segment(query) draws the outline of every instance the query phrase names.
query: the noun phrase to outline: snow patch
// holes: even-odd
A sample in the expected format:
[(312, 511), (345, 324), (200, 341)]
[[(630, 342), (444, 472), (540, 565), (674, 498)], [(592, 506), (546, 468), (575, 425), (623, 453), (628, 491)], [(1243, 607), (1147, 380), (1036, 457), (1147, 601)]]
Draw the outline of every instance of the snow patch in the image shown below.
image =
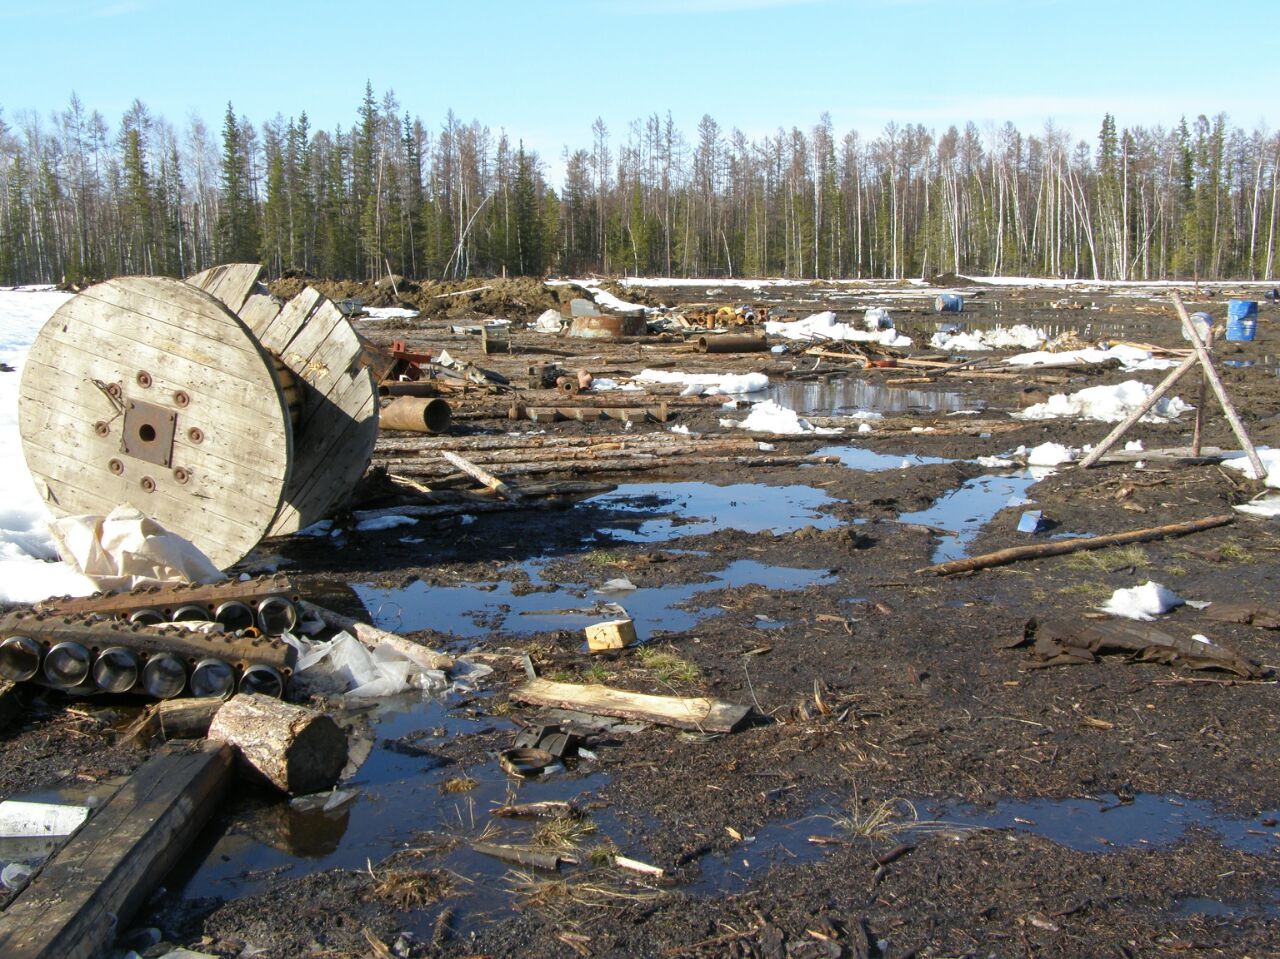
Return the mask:
[[(1133, 379), (1116, 385), (1090, 387), (1071, 395), (1054, 394), (1046, 402), (1034, 405), (1011, 415), (1016, 419), (1041, 420), (1065, 417), (1079, 417), (1106, 422), (1119, 422), (1143, 405), (1155, 388)], [(1142, 417), (1142, 422), (1165, 422), (1175, 419), (1182, 413), (1193, 408), (1177, 397), (1165, 397), (1158, 401), (1150, 412)]]
[(1149, 581), (1137, 587), (1116, 590), (1106, 604), (1099, 608), (1103, 611), (1115, 615), (1137, 620), (1148, 621), (1186, 602), (1171, 590), (1159, 583)]
[(790, 340), (804, 341), (829, 340), (851, 342), (871, 342), (894, 348), (906, 348), (912, 345), (911, 338), (898, 334), (894, 328), (870, 330), (863, 330), (849, 324), (837, 322), (836, 315), (833, 311), (823, 311), (795, 321), (767, 321), (764, 325), (766, 333), (781, 336)]

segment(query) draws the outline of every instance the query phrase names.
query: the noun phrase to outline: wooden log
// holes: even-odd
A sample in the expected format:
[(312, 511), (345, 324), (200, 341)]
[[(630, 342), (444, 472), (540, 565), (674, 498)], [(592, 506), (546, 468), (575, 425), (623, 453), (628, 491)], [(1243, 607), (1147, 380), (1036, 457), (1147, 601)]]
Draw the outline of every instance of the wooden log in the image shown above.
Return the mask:
[(122, 738), (145, 744), (158, 737), (165, 742), (182, 739), (205, 739), (214, 717), (223, 704), (222, 700), (210, 697), (204, 698), (183, 698), (161, 701), (153, 705), (126, 730)]
[(2, 730), (21, 713), (22, 706), (19, 692), (15, 684), (6, 680), (0, 680), (0, 730)]
[(511, 693), (511, 698), (519, 702), (555, 708), (569, 709), (707, 732), (730, 733), (743, 722), (751, 711), (748, 707), (704, 697), (679, 697), (641, 694), (596, 684), (580, 685), (535, 678)]
[(575, 858), (554, 851), (532, 846), (523, 846), (478, 842), (473, 842), (470, 847), (480, 853), (521, 865), (554, 871), (559, 869), (561, 862), (577, 862)]
[(256, 694), (239, 694), (224, 703), (215, 716), (209, 730), (209, 739), (225, 741), (234, 746), (243, 762), (257, 774), (280, 790), (293, 795), (308, 794), (333, 787), (347, 762), (347, 735), (331, 717), (312, 710)]
[[(579, 461), (558, 461), (510, 464), (502, 470), (509, 476), (525, 476), (564, 472), (584, 474), (643, 471), (671, 468), (675, 466), (775, 466), (837, 464), (841, 460), (836, 456), (816, 456), (768, 455), (750, 456), (725, 454), (720, 456), (690, 456), (674, 460), (660, 456), (615, 458)], [(427, 465), (420, 466), (406, 462), (396, 464), (397, 470), (407, 475), (436, 477), (440, 475), (437, 468)]]
[(453, 451), (442, 451), (441, 456), (458, 469), (474, 477), (483, 485), (497, 493), (507, 500), (513, 502), (518, 502), (521, 498), (519, 493), (502, 480)]
[(1011, 548), (977, 556), (929, 566), (916, 572), (931, 573), (941, 576), (1004, 565), (1026, 559), (1041, 558), (1140, 542), (1152, 541), (1172, 536), (1185, 535), (1234, 523), (1234, 515), (1224, 514), (1203, 519), (1094, 537), (1070, 539)]
[(1191, 369), (1200, 361), (1195, 354), (1189, 356), (1158, 385), (1142, 404), (1111, 431), (1079, 464), (1079, 469), (1086, 469), (1095, 464), (1135, 424)]
[[(384, 647), (397, 653), (424, 669), (449, 671), (454, 665), (453, 657), (436, 651), (406, 638), (304, 600), (298, 603), (303, 612), (318, 617), (330, 628), (346, 631), (371, 650)], [(371, 518), (375, 515), (389, 515), (397, 513), (411, 515), (442, 515), (438, 514), (415, 514), (411, 512), (415, 507), (393, 507), (382, 511), (367, 511), (357, 514), (358, 518)], [(463, 509), (474, 509), (481, 504), (473, 504)]]
[(58, 854), (42, 868), (29, 885), (0, 916), (0, 954), (9, 959), (87, 959), (100, 953), (111, 941), (117, 928), (124, 929), (211, 817), (231, 779), (232, 753), (224, 744), (210, 744), (197, 751), (166, 751), (145, 763)]

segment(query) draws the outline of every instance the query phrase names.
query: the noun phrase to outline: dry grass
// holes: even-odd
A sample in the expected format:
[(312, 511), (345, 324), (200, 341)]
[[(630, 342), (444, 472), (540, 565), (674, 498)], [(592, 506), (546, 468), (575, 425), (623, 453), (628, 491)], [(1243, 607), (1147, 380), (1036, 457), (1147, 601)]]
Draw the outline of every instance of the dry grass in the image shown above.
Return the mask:
[(450, 778), (444, 781), (440, 786), (442, 792), (450, 794), (454, 794), (468, 792), (476, 788), (479, 784), (478, 780), (465, 775)]
[(1126, 546), (1114, 547), (1098, 550), (1086, 550), (1071, 554), (1064, 561), (1067, 568), (1076, 570), (1108, 572), (1125, 567), (1142, 567), (1150, 565), (1151, 559), (1142, 545), (1132, 544)]
[(624, 905), (628, 903), (651, 902), (668, 895), (662, 890), (633, 879), (621, 880), (616, 876), (595, 871), (583, 874), (572, 879), (549, 879), (525, 871), (512, 871), (505, 878), (520, 908), (530, 908), (546, 914), (552, 919), (561, 920), (567, 916), (571, 907), (584, 907), (600, 909)]
[(597, 831), (597, 826), (588, 820), (578, 817), (560, 817), (540, 822), (534, 829), (530, 838), (533, 845), (556, 850), (578, 850), (586, 838)]
[(695, 682), (701, 678), (701, 672), (696, 665), (682, 658), (669, 648), (664, 649), (651, 646), (640, 646), (637, 652), (637, 659), (643, 667), (654, 672), (656, 679), (661, 682)]
[(922, 825), (916, 809), (910, 801), (903, 799), (887, 799), (872, 803), (863, 803), (855, 792), (848, 815), (834, 818), (833, 822), (842, 831), (853, 837), (875, 840), (890, 840), (900, 833)]
[(373, 880), (373, 886), (368, 897), (389, 905), (399, 911), (418, 910), (443, 898), (452, 891), (454, 880), (450, 874), (441, 870), (431, 869), (389, 868), (377, 873), (371, 866), (368, 871)]

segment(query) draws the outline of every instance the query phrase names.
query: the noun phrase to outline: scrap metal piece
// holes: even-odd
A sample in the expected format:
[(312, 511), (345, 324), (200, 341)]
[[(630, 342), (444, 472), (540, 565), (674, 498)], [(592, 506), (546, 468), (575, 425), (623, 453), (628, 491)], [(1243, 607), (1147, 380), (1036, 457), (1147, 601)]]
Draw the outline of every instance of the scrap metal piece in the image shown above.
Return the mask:
[(121, 444), (121, 451), (137, 459), (167, 468), (171, 466), (178, 411), (139, 399), (128, 399), (125, 404)]

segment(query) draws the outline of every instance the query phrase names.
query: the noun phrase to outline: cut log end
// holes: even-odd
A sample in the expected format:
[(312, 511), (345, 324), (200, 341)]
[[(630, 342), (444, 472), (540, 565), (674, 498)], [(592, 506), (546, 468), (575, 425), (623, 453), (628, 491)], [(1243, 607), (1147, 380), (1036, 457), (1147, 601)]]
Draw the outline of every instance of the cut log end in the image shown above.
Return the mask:
[(347, 761), (348, 749), (346, 733), (332, 718), (312, 710), (256, 694), (240, 694), (227, 701), (218, 712), (209, 729), (209, 738), (223, 740), (235, 747), (245, 767), (252, 770), (254, 777), (263, 779), (281, 791), (294, 795), (306, 794), (330, 788), (336, 783)]

